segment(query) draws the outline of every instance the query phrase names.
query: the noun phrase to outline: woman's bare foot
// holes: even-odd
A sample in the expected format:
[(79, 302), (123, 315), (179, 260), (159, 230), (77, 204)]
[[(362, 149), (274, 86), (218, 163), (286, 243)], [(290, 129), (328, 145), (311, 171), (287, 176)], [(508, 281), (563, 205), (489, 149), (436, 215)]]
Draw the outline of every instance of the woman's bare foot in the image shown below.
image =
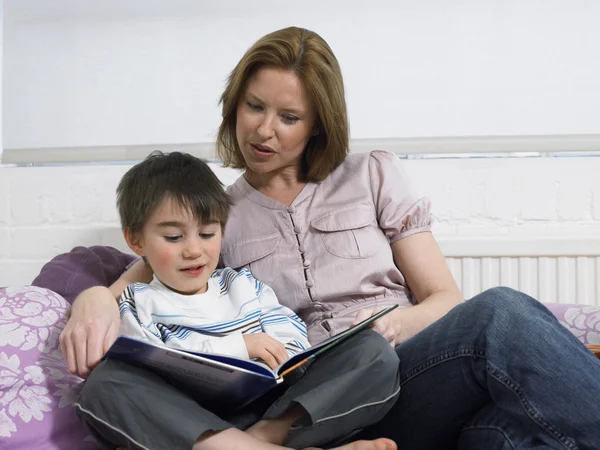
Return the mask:
[[(337, 448), (332, 450), (397, 450), (397, 445), (391, 440), (383, 438), (381, 438), (371, 441), (363, 440), (352, 442), (343, 446)], [(321, 450), (316, 448), (308, 448), (307, 450)]]

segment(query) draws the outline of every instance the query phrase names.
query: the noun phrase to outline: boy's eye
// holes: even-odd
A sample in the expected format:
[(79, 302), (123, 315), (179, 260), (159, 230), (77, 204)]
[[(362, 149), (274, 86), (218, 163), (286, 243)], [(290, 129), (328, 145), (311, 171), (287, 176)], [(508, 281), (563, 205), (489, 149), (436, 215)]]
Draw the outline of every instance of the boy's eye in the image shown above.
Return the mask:
[(215, 233), (201, 233), (200, 236), (203, 239), (209, 239), (215, 236)]
[(174, 242), (178, 241), (181, 237), (182, 236), (164, 236), (164, 239), (168, 242)]

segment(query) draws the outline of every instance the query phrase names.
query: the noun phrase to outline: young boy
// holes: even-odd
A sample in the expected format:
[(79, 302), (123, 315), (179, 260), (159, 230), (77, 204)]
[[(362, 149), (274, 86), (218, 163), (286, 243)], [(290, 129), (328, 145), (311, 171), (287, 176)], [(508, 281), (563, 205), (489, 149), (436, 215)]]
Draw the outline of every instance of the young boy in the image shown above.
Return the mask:
[(154, 154), (125, 174), (117, 189), (117, 202), (126, 243), (135, 253), (143, 257), (155, 273), (151, 284), (133, 283), (123, 293), (120, 300), (121, 323), (120, 334), (183, 350), (221, 354), (243, 358), (260, 358), (274, 369), (290, 356), (309, 347), (305, 325), (293, 311), (280, 305), (272, 289), (254, 278), (246, 268), (238, 272), (229, 268), (217, 269), (221, 247), (221, 239), (229, 212), (230, 200), (212, 170), (202, 161), (187, 155), (173, 153), (169, 155)]
[[(247, 269), (217, 268), (221, 247), (221, 237), (226, 225), (231, 202), (217, 177), (204, 162), (187, 154), (155, 152), (124, 175), (117, 189), (117, 200), (124, 236), (128, 246), (152, 268), (155, 276), (149, 284), (135, 283), (127, 287), (120, 298), (121, 334), (180, 349), (224, 354), (244, 358), (259, 358), (273, 368), (287, 360), (289, 356), (309, 347), (305, 325), (295, 313), (279, 304), (273, 290), (254, 278)], [(202, 409), (195, 431), (194, 449), (278, 449), (287, 440), (303, 446), (330, 442), (378, 420), (392, 407), (399, 391), (397, 376), (398, 359), (392, 348), (372, 332), (361, 332), (312, 364), (303, 376), (275, 401), (263, 416), (264, 400), (259, 399), (239, 413), (226, 417), (229, 424), (209, 410)], [(81, 418), (106, 445), (126, 445), (130, 448), (147, 448), (148, 430), (140, 430), (140, 436), (132, 436), (142, 418), (149, 420), (138, 405), (127, 412), (118, 410), (120, 431), (96, 415), (106, 395), (84, 387), (78, 405)], [(386, 440), (354, 442), (343, 447), (349, 449), (394, 449), (396, 445)], [(381, 380), (377, 395), (366, 393), (361, 388), (364, 377)], [(170, 447), (180, 436), (174, 436), (161, 443), (159, 436), (148, 440), (158, 449)], [(123, 370), (123, 363), (107, 359), (103, 370)], [(131, 394), (135, 401), (150, 392), (142, 375), (139, 395)], [(244, 432), (231, 427), (230, 423), (242, 426), (250, 415), (255, 423)], [(376, 341), (375, 347), (362, 344), (367, 338)], [(151, 430), (160, 429), (162, 424), (149, 423)]]

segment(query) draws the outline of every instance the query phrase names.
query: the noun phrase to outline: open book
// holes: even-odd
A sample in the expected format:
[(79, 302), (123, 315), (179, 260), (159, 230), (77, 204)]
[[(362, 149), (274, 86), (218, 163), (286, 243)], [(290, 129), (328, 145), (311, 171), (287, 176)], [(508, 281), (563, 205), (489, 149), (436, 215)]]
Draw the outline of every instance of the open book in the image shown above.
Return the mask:
[(287, 374), (364, 329), (370, 327), (372, 323), (398, 306), (394, 305), (382, 310), (369, 318), (306, 350), (293, 356), (273, 370), (262, 362), (218, 354), (198, 353), (169, 348), (122, 336), (115, 341), (104, 357), (116, 359), (147, 368), (167, 377), (172, 383), (186, 391), (195, 398), (208, 406), (212, 404), (230, 407), (240, 407), (250, 402), (281, 382)]

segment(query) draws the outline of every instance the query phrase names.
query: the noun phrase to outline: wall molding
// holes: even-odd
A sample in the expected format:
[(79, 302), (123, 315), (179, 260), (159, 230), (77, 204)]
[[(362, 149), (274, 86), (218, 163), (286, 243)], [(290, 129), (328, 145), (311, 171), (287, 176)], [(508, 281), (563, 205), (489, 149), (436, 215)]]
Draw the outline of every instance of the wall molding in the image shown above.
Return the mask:
[(442, 236), (436, 238), (445, 257), (450, 258), (479, 258), (488, 257), (492, 258), (513, 257), (594, 257), (600, 256), (600, 235), (581, 236), (574, 238), (556, 236), (542, 237), (538, 235), (524, 236), (509, 236), (491, 236), (466, 237)]
[[(453, 137), (352, 139), (350, 145), (351, 153), (360, 153), (375, 149), (387, 150), (400, 155), (465, 155), (469, 154), (510, 156), (526, 153), (538, 153), (548, 156), (565, 153), (567, 154), (600, 152), (600, 134), (578, 135), (501, 136), (475, 136)], [(187, 152), (206, 160), (215, 159), (214, 143), (186, 143), (98, 146), (4, 149), (2, 159), (4, 164), (34, 164), (108, 162), (121, 161), (137, 161), (142, 159), (152, 151), (158, 149), (165, 151), (178, 151)]]

